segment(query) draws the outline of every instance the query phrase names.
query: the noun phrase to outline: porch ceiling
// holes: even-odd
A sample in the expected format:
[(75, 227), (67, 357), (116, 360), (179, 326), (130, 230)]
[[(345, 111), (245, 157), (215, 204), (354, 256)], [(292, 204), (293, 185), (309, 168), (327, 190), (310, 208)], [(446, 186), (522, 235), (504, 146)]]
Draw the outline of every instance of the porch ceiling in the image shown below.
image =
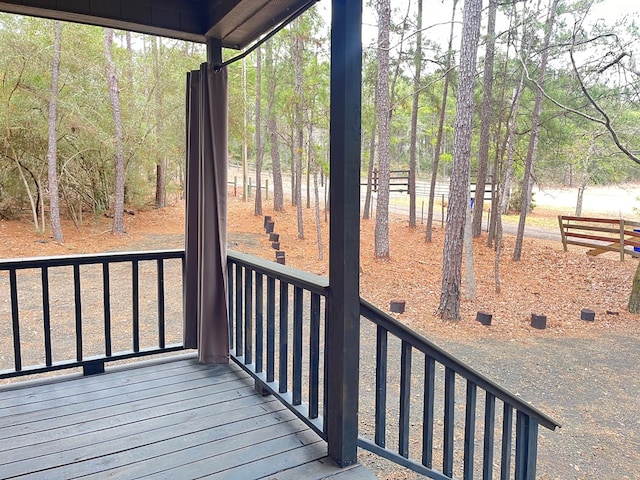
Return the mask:
[(221, 40), (222, 46), (228, 48), (241, 49), (288, 18), (294, 13), (305, 6), (318, 0), (2, 0), (0, 4), (0, 11), (19, 14), (49, 18), (139, 32), (204, 43), (210, 38)]

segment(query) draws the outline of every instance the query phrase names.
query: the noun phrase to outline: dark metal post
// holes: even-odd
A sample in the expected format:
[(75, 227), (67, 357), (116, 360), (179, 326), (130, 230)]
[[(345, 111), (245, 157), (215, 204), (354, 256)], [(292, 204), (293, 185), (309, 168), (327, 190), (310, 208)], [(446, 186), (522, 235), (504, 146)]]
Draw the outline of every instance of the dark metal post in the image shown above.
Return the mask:
[(218, 64), (222, 63), (222, 44), (220, 39), (208, 38), (207, 41), (206, 46), (207, 62), (211, 64)]
[(327, 390), (326, 423), (329, 456), (341, 466), (357, 463), (359, 347), (359, 239), (361, 109), (362, 45), (361, 33), (362, 13), (362, 0), (332, 0), (331, 51), (330, 168), (330, 230), (331, 234), (329, 275), (330, 279), (327, 330)]

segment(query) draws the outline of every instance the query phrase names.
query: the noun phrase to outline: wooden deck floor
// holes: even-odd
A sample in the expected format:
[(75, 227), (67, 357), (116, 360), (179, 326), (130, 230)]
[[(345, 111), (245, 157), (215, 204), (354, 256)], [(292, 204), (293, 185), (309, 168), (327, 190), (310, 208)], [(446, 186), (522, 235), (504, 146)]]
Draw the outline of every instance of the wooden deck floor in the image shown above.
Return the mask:
[(376, 478), (361, 465), (341, 470), (326, 456), (326, 443), (272, 397), (263, 397), (255, 392), (252, 380), (236, 366), (206, 366), (198, 364), (193, 357), (181, 355), (170, 361), (148, 362), (136, 367), (120, 367), (101, 375), (61, 379), (24, 385), (0, 387), (0, 478), (39, 478), (43, 479), (102, 478), (132, 479), (137, 478), (171, 479), (212, 478), (244, 479), (261, 478), (284, 480), (334, 477), (339, 480)]

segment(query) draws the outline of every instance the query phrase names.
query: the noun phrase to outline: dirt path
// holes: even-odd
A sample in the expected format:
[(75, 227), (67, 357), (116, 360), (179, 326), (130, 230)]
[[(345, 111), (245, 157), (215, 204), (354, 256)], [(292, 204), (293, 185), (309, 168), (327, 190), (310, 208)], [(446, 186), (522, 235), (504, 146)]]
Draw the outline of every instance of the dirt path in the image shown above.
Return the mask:
[(559, 421), (563, 426), (554, 433), (541, 428), (538, 462), (538, 479), (638, 479), (640, 460), (640, 400), (638, 396), (640, 381), (637, 373), (640, 369), (640, 337), (613, 335), (596, 338), (538, 338), (513, 342), (489, 339), (467, 342), (439, 339), (443, 347)]

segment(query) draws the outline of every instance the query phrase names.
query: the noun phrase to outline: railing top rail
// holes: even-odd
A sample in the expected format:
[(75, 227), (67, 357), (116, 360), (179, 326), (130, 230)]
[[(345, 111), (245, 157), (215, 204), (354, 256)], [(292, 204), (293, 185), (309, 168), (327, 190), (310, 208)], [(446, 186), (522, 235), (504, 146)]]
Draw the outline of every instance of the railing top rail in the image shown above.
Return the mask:
[[(561, 221), (568, 221), (588, 223), (602, 223), (616, 225), (620, 225), (622, 222), (625, 226), (636, 227), (640, 227), (640, 222), (633, 221), (617, 218), (619, 219), (612, 219), (591, 217), (569, 216), (564, 215), (560, 215)], [(570, 228), (575, 226), (565, 224), (564, 227)]]
[(619, 219), (613, 219), (601, 218), (591, 217), (569, 216), (561, 215), (562, 220), (573, 221), (593, 223), (607, 223), (619, 225), (621, 220)]
[(249, 255), (241, 252), (233, 251), (227, 251), (228, 260), (246, 265), (256, 272), (268, 275), (284, 282), (300, 286), (315, 293), (326, 295), (329, 287), (329, 280), (325, 277), (307, 272)]
[(65, 266), (95, 264), (107, 262), (111, 263), (163, 259), (169, 259), (182, 258), (185, 250), (179, 249), (174, 250), (158, 250), (131, 252), (113, 252), (92, 254), (23, 258), (0, 259), (0, 271), (5, 270)]
[(439, 347), (402, 324), (392, 317), (365, 300), (360, 299), (361, 315), (378, 325), (382, 326), (400, 339), (406, 341), (415, 348), (432, 357), (437, 361), (447, 367), (451, 368), (459, 374), (506, 403), (510, 404), (520, 411), (537, 420), (539, 424), (551, 430), (562, 426), (557, 422), (481, 374), (466, 365)]

